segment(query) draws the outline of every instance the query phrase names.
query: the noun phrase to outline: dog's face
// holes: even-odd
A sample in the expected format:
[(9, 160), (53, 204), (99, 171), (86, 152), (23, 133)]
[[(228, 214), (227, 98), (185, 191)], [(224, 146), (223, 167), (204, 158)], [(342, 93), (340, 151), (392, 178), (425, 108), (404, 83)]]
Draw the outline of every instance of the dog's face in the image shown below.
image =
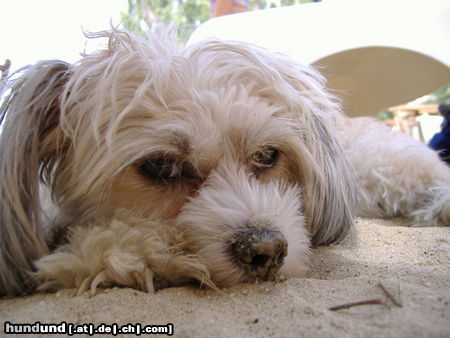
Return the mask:
[(142, 130), (142, 134), (134, 134), (140, 145), (131, 147), (128, 142), (119, 152), (129, 152), (129, 157), (146, 150), (113, 180), (106, 203), (113, 209), (134, 210), (145, 217), (164, 219), (184, 232), (191, 250), (205, 259), (213, 281), (219, 286), (227, 286), (243, 281), (270, 278), (284, 264), (283, 270), (292, 275), (301, 275), (305, 273), (308, 258), (309, 240), (304, 221), (299, 166), (300, 159), (298, 151), (300, 139), (294, 123), (287, 118), (281, 107), (276, 107), (231, 84), (218, 93), (210, 89), (183, 88), (181, 95), (194, 95), (189, 91), (198, 92), (186, 102), (173, 101), (165, 108), (161, 107), (161, 113), (150, 114), (138, 123), (148, 123), (148, 127)]
[(331, 242), (342, 237), (351, 225), (355, 207), (353, 175), (334, 135), (332, 119), (338, 108), (330, 95), (323, 90), (321, 77), (312, 70), (254, 47), (239, 43), (209, 41), (180, 50), (172, 42), (160, 37), (146, 43), (124, 32), (107, 33), (109, 40), (108, 49), (83, 58), (78, 64), (64, 69), (48, 64), (42, 87), (43, 94), (36, 99), (46, 110), (39, 135), (41, 148), (39, 152), (43, 176), (51, 188), (54, 199), (63, 212), (75, 219), (91, 219), (97, 217), (114, 217), (114, 213), (122, 209), (145, 218), (160, 219), (185, 234), (187, 247), (205, 261), (214, 282), (219, 286), (272, 277), (279, 269), (289, 275), (304, 275), (311, 238), (313, 245)]

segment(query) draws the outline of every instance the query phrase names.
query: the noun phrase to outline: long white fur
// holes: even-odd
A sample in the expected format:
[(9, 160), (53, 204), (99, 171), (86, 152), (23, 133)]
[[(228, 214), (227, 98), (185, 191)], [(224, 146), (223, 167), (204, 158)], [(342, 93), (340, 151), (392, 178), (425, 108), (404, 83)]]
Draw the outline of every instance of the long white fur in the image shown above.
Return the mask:
[[(340, 112), (337, 100), (324, 89), (325, 79), (313, 69), (245, 43), (210, 40), (185, 48), (177, 47), (174, 31), (157, 26), (147, 40), (118, 29), (92, 34), (91, 38), (108, 38), (108, 48), (83, 57), (78, 63), (70, 65), (60, 61), (44, 61), (26, 69), (7, 84), (1, 115), (4, 130), (0, 140), (0, 243), (0, 294), (17, 294), (38, 289), (78, 288), (79, 292), (117, 285), (151, 291), (163, 285), (177, 285), (193, 281), (212, 287), (224, 287), (249, 280), (227, 249), (231, 237), (238, 232), (266, 227), (282, 232), (288, 243), (288, 254), (280, 271), (289, 276), (305, 276), (311, 247), (340, 240), (351, 231), (358, 201), (362, 215), (381, 217), (408, 216), (415, 225), (449, 225), (450, 171), (431, 150), (402, 136), (391, 133), (376, 122), (346, 119)], [(195, 174), (195, 181), (161, 185), (145, 180), (137, 169), (138, 164), (156, 154), (179, 157)], [(253, 172), (253, 156), (267, 147), (278, 148), (280, 155), (274, 167), (264, 172)], [(50, 191), (51, 203), (47, 203), (41, 192)], [(42, 209), (51, 204), (52, 211)]]
[[(357, 175), (360, 186), (358, 197), (360, 202), (358, 212), (359, 216), (380, 218), (393, 217), (408, 217), (412, 226), (435, 226), (450, 225), (450, 169), (444, 162), (439, 160), (437, 153), (407, 135), (393, 131), (386, 126), (371, 118), (359, 118), (349, 119), (343, 118), (339, 121), (337, 129), (338, 134), (347, 156), (351, 161)], [(364, 148), (364, 154), (359, 150)]]

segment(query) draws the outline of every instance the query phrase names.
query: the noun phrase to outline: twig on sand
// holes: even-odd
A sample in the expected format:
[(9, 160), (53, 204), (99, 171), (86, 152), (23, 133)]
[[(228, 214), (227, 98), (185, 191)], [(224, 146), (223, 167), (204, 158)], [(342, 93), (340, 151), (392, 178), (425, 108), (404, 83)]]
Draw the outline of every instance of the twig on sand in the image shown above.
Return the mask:
[(348, 303), (336, 306), (329, 308), (330, 311), (334, 311), (342, 309), (346, 309), (357, 306), (368, 305), (382, 305), (387, 306), (382, 300), (378, 299), (368, 299), (370, 300), (365, 300), (356, 302)]
[(385, 295), (392, 303), (398, 307), (402, 307), (402, 304), (397, 301), (393, 296), (383, 285), (384, 284), (378, 283), (378, 285), (381, 289)]
[[(389, 308), (389, 307), (385, 302), (380, 299), (368, 299), (370, 300), (366, 300), (348, 303), (336, 306), (329, 308), (330, 311), (334, 311), (342, 309), (347, 309), (353, 307), (365, 305), (383, 305)], [(398, 307), (402, 307), (402, 304), (395, 299), (393, 295), (389, 292), (383, 284), (379, 282), (378, 285), (381, 289), (386, 297), (390, 301), (396, 306)]]

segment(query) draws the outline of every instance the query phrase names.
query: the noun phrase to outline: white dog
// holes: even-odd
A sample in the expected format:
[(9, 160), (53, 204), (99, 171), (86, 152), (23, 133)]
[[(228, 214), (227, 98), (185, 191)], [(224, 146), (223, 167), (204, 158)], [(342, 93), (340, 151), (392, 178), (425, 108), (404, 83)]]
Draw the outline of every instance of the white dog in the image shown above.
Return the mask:
[(180, 50), (173, 35), (157, 29), (147, 41), (124, 31), (114, 30), (90, 36), (110, 38), (108, 47), (72, 65), (59, 61), (44, 61), (30, 67), (8, 82), (1, 112), (3, 127), (0, 144), (0, 241), (0, 294), (18, 294), (35, 290), (77, 288), (79, 292), (117, 285), (148, 291), (195, 281), (213, 288), (229, 286), (241, 282), (272, 279), (280, 272), (287, 276), (305, 276), (310, 247), (340, 240), (350, 232), (356, 212), (368, 217), (408, 217), (414, 225), (433, 226), (450, 224), (450, 171), (434, 152), (408, 137), (391, 131), (380, 123), (367, 118), (350, 119), (341, 114), (336, 99), (324, 90), (324, 79), (312, 69), (245, 43), (210, 40)]

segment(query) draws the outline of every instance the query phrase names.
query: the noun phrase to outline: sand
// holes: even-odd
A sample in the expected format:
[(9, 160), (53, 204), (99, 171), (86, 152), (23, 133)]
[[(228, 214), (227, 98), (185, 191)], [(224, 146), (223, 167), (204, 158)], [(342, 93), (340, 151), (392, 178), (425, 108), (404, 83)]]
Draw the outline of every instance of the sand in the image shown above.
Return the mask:
[[(357, 219), (358, 240), (353, 244), (348, 240), (336, 245), (314, 249), (311, 270), (307, 278), (256, 284), (245, 284), (221, 291), (201, 290), (190, 287), (167, 288), (151, 295), (129, 289), (114, 288), (92, 297), (82, 296), (72, 297), (67, 290), (56, 294), (41, 294), (19, 298), (0, 300), (1, 331), (5, 329), (4, 323), (57, 323), (66, 322), (66, 328), (72, 323), (79, 331), (90, 328), (81, 324), (93, 323), (96, 327), (102, 323), (110, 324), (117, 323), (117, 328), (127, 324), (153, 325), (172, 323), (175, 336), (184, 337), (399, 337), (450, 337), (450, 228), (408, 228), (403, 221), (393, 221)], [(384, 304), (369, 304), (332, 311), (331, 307), (348, 303), (374, 299)], [(396, 305), (384, 293), (378, 283), (383, 285), (400, 306)], [(79, 334), (73, 337), (88, 336)]]

